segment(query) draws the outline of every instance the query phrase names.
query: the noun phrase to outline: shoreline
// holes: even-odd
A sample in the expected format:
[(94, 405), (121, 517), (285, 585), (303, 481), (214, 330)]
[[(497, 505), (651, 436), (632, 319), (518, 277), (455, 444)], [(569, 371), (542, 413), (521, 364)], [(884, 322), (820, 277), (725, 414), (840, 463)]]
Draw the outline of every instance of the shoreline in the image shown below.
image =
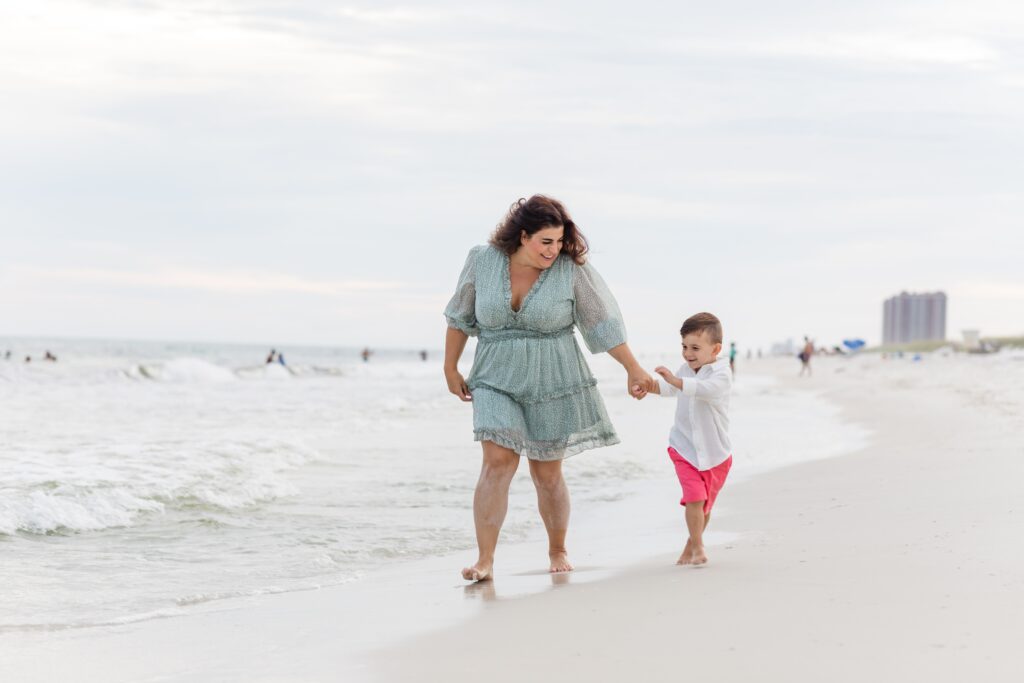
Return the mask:
[[(683, 522), (680, 512), (665, 500), (678, 496), (676, 482), (670, 477), (630, 482), (634, 494), (612, 505), (591, 501), (585, 522), (573, 525), (573, 560), (578, 570), (566, 575), (548, 575), (538, 563), (543, 552), (541, 528), (523, 541), (502, 545), (501, 572), (494, 582), (466, 585), (456, 574), (465, 552), (400, 563), (353, 583), (297, 593), (273, 594), (203, 606), (183, 617), (60, 633), (0, 635), (0, 673), (6, 679), (23, 681), (78, 680), (83, 681), (176, 680), (315, 681), (404, 680), (437, 669), (437, 675), (465, 681), (486, 662), (486, 654), (504, 660), (491, 644), (476, 643), (474, 634), (510, 627), (509, 642), (521, 642), (531, 623), (570, 619), (565, 628), (581, 629), (586, 636), (569, 640), (577, 650), (602, 639), (591, 631), (608, 627), (587, 618), (594, 604), (620, 601), (641, 583), (647, 592), (629, 599), (637, 604), (670, 602), (682, 570), (710, 577), (729, 575), (738, 581), (737, 560), (752, 563), (739, 568), (748, 571), (774, 541), (770, 523), (779, 514), (750, 516), (749, 499), (772, 480), (790, 488), (819, 471), (828, 472), (842, 462), (857, 458), (871, 446), (857, 453), (796, 463), (734, 479), (720, 503), (708, 538), (713, 566), (701, 569), (674, 567)], [(780, 387), (765, 390), (774, 399), (793, 389), (842, 405), (840, 418), (871, 422), (875, 415), (874, 405), (844, 405), (842, 394), (850, 388), (787, 377), (788, 364), (763, 368), (779, 378)], [(646, 625), (624, 619), (624, 640)], [(531, 661), (539, 665), (561, 665), (555, 652)], [(508, 676), (536, 675), (536, 670), (511, 667)], [(601, 681), (605, 666), (580, 670)], [(840, 375), (849, 367), (841, 364), (828, 367), (827, 373)], [(551, 605), (575, 604), (565, 616)], [(883, 442), (890, 437), (883, 432), (873, 440)], [(645, 519), (642, 525), (622, 519)], [(591, 653), (601, 662), (601, 652)]]
[[(593, 680), (670, 680), (698, 675), (713, 680), (922, 680), (959, 681), (976, 676), (988, 681), (1019, 680), (1014, 634), (1024, 631), (1024, 616), (1007, 611), (1006, 599), (1024, 587), (1024, 551), (1005, 542), (1019, 534), (1015, 481), (1024, 472), (1019, 441), (1006, 437), (1015, 416), (999, 410), (971, 410), (971, 397), (954, 392), (927, 392), (901, 378), (882, 378), (818, 364), (832, 383), (823, 396), (840, 404), (846, 418), (873, 426), (875, 433), (867, 447), (842, 457), (814, 460), (763, 473), (726, 488), (728, 504), (710, 528), (740, 533), (737, 542), (709, 550), (711, 565), (699, 568), (674, 566), (676, 547), (601, 582), (495, 604), (471, 621), (381, 650), (367, 661), (377, 681), (407, 680), (412, 673), (424, 680), (470, 681), (485, 671), (492, 681), (534, 680), (555, 669)], [(956, 506), (965, 491), (979, 491), (993, 516), (968, 512)], [(964, 454), (977, 452), (983, 446), (988, 466), (964, 467)]]

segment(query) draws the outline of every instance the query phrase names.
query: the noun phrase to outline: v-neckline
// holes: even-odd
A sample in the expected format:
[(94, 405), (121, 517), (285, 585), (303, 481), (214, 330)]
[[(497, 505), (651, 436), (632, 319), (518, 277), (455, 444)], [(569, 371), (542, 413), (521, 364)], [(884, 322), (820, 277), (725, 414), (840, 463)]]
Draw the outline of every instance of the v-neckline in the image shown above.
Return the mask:
[(519, 315), (525, 308), (536, 289), (537, 290), (549, 271), (554, 267), (554, 263), (547, 268), (541, 270), (536, 280), (533, 282), (521, 301), (518, 310), (512, 307), (511, 259), (509, 255), (502, 252), (502, 254), (505, 258), (505, 266), (503, 269), (505, 284), (505, 293), (506, 303), (513, 316)]

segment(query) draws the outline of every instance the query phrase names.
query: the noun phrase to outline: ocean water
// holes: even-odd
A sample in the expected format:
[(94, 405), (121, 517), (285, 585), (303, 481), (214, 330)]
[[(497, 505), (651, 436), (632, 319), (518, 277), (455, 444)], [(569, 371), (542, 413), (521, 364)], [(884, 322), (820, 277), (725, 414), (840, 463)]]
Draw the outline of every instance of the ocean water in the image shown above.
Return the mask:
[[(304, 590), (354, 581), (384, 563), (474, 549), (471, 500), (479, 465), (479, 446), (471, 440), (471, 408), (446, 392), (437, 351), (422, 361), (417, 350), (381, 351), (364, 364), (356, 349), (284, 348), (288, 366), (264, 365), (266, 347), (171, 343), (0, 338), (0, 353), (12, 348), (12, 360), (0, 360), (0, 541), (4, 586), (0, 632), (78, 628), (184, 614), (205, 603), (268, 593)], [(837, 455), (865, 445), (869, 432), (844, 422), (836, 410), (813, 392), (786, 391), (768, 376), (740, 375), (732, 401), (737, 472), (753, 473), (805, 459)], [(639, 482), (672, 475), (663, 451), (674, 402), (653, 397), (641, 403), (626, 397), (621, 370), (605, 355), (591, 362), (623, 444), (575, 456), (565, 466), (577, 520), (598, 506), (619, 500)], [(541, 528), (524, 466), (513, 486), (504, 543), (527, 539)], [(671, 354), (643, 356), (644, 365), (678, 364)], [(44, 348), (58, 355), (57, 363), (39, 362)]]

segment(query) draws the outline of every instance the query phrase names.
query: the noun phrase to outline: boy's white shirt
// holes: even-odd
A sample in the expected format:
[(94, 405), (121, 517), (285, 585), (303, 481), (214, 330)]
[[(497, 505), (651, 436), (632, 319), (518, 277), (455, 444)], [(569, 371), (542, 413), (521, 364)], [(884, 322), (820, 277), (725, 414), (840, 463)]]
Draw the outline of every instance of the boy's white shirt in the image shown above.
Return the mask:
[(686, 363), (674, 374), (683, 381), (682, 391), (659, 377), (659, 388), (661, 397), (677, 397), (676, 417), (669, 436), (669, 443), (677, 452), (698, 470), (705, 471), (713, 468), (728, 459), (732, 452), (728, 431), (729, 425), (728, 411), (732, 380), (732, 375), (727, 359), (721, 359), (700, 368), (696, 373)]

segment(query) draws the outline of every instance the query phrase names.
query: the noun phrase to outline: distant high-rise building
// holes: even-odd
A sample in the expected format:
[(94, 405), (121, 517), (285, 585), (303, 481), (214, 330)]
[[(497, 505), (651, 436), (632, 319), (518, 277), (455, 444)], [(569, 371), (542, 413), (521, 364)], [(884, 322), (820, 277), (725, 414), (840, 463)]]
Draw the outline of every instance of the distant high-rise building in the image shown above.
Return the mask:
[(946, 339), (946, 314), (947, 296), (944, 292), (926, 293), (911, 293), (903, 292), (884, 301), (883, 330), (883, 344), (900, 344), (918, 341), (941, 340)]

